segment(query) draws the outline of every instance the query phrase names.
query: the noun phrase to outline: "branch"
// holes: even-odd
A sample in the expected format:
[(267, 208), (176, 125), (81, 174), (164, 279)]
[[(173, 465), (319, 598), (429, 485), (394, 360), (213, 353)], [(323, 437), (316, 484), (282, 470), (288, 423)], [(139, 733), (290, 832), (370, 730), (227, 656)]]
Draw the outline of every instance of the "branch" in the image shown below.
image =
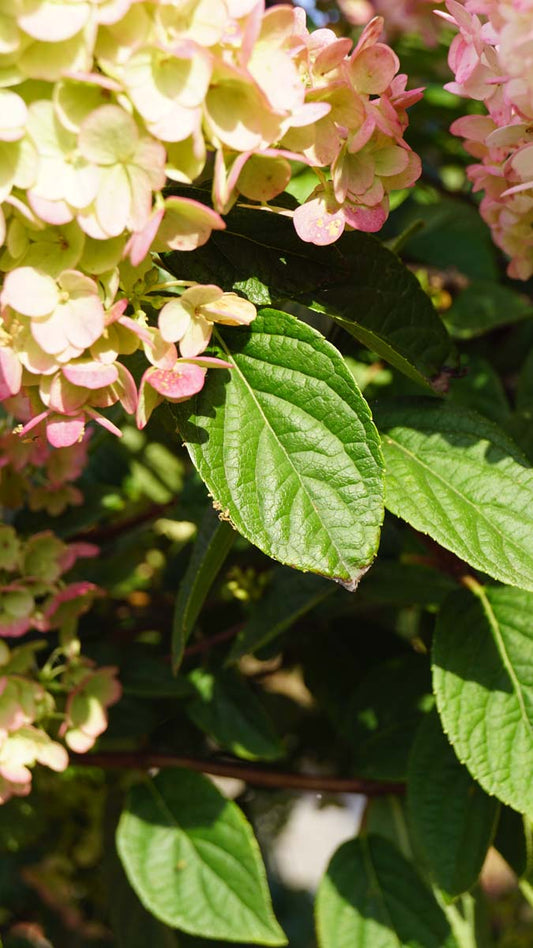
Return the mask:
[(223, 631), (202, 639), (186, 647), (183, 655), (188, 657), (192, 655), (204, 653), (219, 644), (230, 640), (236, 636), (240, 632), (245, 623), (240, 623), (232, 627)]
[(123, 768), (147, 770), (154, 768), (180, 767), (202, 773), (240, 779), (246, 783), (255, 786), (316, 792), (345, 793), (357, 793), (372, 797), (394, 794), (401, 795), (405, 793), (405, 785), (401, 783), (384, 782), (354, 778), (333, 777), (311, 774), (281, 772), (230, 762), (222, 762), (163, 753), (141, 752), (102, 752), (93, 754), (71, 755), (73, 765)]

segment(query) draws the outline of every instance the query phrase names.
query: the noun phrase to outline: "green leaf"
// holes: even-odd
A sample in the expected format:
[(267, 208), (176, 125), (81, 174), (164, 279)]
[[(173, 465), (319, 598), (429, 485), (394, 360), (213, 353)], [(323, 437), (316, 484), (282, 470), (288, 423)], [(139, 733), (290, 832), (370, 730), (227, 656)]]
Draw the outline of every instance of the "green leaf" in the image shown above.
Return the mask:
[(177, 426), (197, 469), (222, 512), (246, 538), (271, 557), (300, 569), (320, 573), (354, 589), (376, 554), (382, 517), (382, 462), (378, 435), (372, 422), (369, 409), (338, 352), (314, 330), (287, 314), (265, 309), (249, 328), (216, 332), (218, 346), (214, 351), (233, 364), (233, 371), (219, 370), (208, 373), (206, 385), (198, 395), (176, 406)]
[(531, 349), (528, 354), (523, 364), (518, 381), (516, 392), (516, 406), (517, 410), (525, 414), (530, 423), (533, 415), (533, 349)]
[(455, 943), (446, 919), (430, 891), (424, 885), (412, 866), (389, 841), (379, 836), (369, 836), (344, 843), (335, 853), (319, 888), (316, 909), (318, 941), (320, 948), (427, 948), (451, 948)]
[(109, 901), (110, 917), (116, 948), (147, 948), (152, 945), (156, 948), (179, 948), (176, 933), (162, 923), (146, 910), (131, 887), (125, 875), (113, 845), (112, 852), (105, 851), (104, 862), (105, 882), (112, 895)]
[[(395, 255), (370, 235), (360, 232), (347, 233), (331, 247), (317, 247), (304, 243), (297, 237), (291, 220), (281, 215), (236, 207), (225, 218), (227, 226), (224, 231), (213, 232), (210, 241), (192, 255), (176, 252), (165, 256), (165, 266), (181, 277), (185, 265), (188, 278), (207, 283), (217, 282), (226, 289), (232, 288), (248, 296), (256, 305), (275, 304), (289, 299), (305, 305), (315, 311), (328, 314), (359, 340), (419, 383), (426, 384), (431, 377), (438, 374), (450, 351), (451, 342), (442, 323), (416, 279)], [(192, 189), (190, 196), (202, 197)]]
[(212, 508), (208, 508), (204, 515), (188, 566), (179, 588), (174, 611), (172, 638), (172, 664), (175, 672), (181, 664), (187, 641), (193, 629), (209, 591), (231, 548), (236, 536), (235, 532), (229, 523), (219, 518)]
[(194, 723), (223, 747), (240, 757), (251, 760), (274, 760), (284, 755), (284, 749), (264, 708), (250, 687), (241, 676), (230, 670), (213, 672), (198, 667), (190, 673), (189, 679), (198, 696), (186, 706), (187, 713)]
[(430, 204), (417, 203), (410, 201), (403, 206), (396, 218), (396, 226), (403, 229), (414, 220), (422, 220), (426, 226), (405, 243), (405, 250), (408, 257), (436, 267), (441, 271), (450, 267), (474, 279), (497, 281), (498, 275), (495, 247), (491, 239), (489, 229), (480, 216), (477, 208), (463, 201), (439, 196), (438, 202)]
[(481, 416), (430, 399), (406, 399), (389, 406), (384, 401), (374, 413), (381, 432), (386, 466), (386, 505), (391, 511), (474, 567), (505, 583), (533, 590), (533, 470), (516, 445), (496, 426)]
[(155, 656), (153, 648), (135, 643), (124, 650), (123, 661), (120, 665), (120, 679), (124, 694), (136, 697), (147, 698), (181, 698), (190, 696), (192, 690), (189, 683), (185, 677), (175, 677), (163, 656)]
[(353, 751), (353, 766), (356, 773), (370, 779), (395, 781), (405, 779), (408, 758), (419, 721), (426, 710), (431, 691), (431, 684), (426, 661), (421, 655), (408, 653), (398, 658), (388, 660), (371, 669), (361, 683), (354, 690), (345, 706), (341, 731)]
[(407, 801), (409, 822), (417, 853), (428, 867), (433, 880), (447, 898), (453, 898), (470, 889), (478, 878), (494, 833), (498, 809), (497, 800), (486, 795), (458, 759), (442, 730), (438, 715), (435, 710), (423, 720), (419, 728), (409, 760)]
[(492, 281), (479, 279), (471, 281), (467, 287), (458, 294), (452, 306), (444, 315), (445, 324), (453, 337), (460, 339), (470, 339), (491, 331), (502, 326), (512, 324), (533, 316), (533, 308), (527, 295), (519, 293), (515, 290)]
[(473, 354), (466, 361), (464, 377), (451, 380), (448, 397), (455, 405), (476, 411), (498, 424), (505, 426), (509, 423), (511, 412), (508, 400), (500, 377), (489, 361)]
[(298, 619), (336, 591), (327, 580), (312, 574), (301, 574), (280, 566), (276, 571), (265, 594), (257, 604), (235, 641), (228, 657), (228, 663), (237, 661), (242, 655), (254, 652), (291, 627)]
[(369, 799), (365, 813), (365, 831), (368, 836), (377, 835), (383, 837), (394, 845), (408, 861), (412, 861), (412, 851), (407, 822), (405, 797), (401, 797), (395, 794), (386, 794)]
[(433, 652), (433, 682), (438, 706), (444, 728), (459, 758), (486, 791), (521, 812), (533, 816), (533, 783), (531, 779), (533, 768), (533, 632), (531, 622), (533, 595), (522, 590), (503, 587), (482, 587), (475, 585), (476, 592), (460, 591), (448, 598), (441, 609), (436, 629)]
[(265, 873), (258, 846), (250, 826), (237, 806), (224, 798), (206, 777), (186, 770), (174, 769), (160, 772), (155, 778), (132, 788), (117, 830), (117, 848), (129, 881), (145, 907), (166, 924), (203, 937), (274, 946), (286, 944), (286, 940), (273, 915)]
[(413, 562), (403, 562), (380, 557), (361, 583), (358, 593), (356, 606), (364, 606), (369, 603), (376, 604), (406, 606), (417, 604), (424, 606), (439, 605), (452, 590), (456, 588), (456, 583), (451, 577), (429, 566)]

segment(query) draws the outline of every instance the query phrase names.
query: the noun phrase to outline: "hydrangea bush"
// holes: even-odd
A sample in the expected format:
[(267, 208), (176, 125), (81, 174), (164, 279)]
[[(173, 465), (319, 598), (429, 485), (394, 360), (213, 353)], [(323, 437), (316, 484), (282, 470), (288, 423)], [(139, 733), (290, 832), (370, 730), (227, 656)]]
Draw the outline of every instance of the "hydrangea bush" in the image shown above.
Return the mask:
[[(4, 0), (0, 10), (0, 640), (0, 939), (5, 948), (52, 945), (285, 945), (306, 948), (504, 948), (530, 944), (533, 681), (533, 302), (533, 4), (527, 0), (343, 0), (301, 5), (236, 0)], [(357, 835), (332, 852), (316, 893), (314, 935), (309, 898), (293, 890), (276, 841), (300, 792), (362, 795), (364, 816)], [(508, 863), (515, 880), (507, 902), (495, 904), (484, 866), (491, 846)]]

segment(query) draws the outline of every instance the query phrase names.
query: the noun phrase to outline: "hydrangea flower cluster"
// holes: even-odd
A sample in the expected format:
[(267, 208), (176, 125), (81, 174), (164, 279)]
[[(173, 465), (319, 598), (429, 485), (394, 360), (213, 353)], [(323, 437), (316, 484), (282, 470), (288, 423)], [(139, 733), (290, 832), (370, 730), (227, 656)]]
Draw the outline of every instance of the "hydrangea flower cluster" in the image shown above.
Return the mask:
[[(23, 541), (12, 526), (2, 525), (0, 529), (0, 634), (0, 734), (0, 804), (14, 795), (26, 795), (31, 789), (31, 768), (38, 762), (58, 771), (64, 770), (69, 762), (66, 748), (49, 734), (50, 730), (73, 751), (86, 752), (107, 726), (106, 708), (117, 701), (122, 693), (113, 667), (95, 668), (94, 663), (80, 655), (80, 643), (76, 635), (79, 616), (89, 608), (99, 589), (88, 581), (66, 583), (63, 578), (77, 558), (96, 555), (98, 548), (82, 543), (65, 544), (48, 530)], [(57, 631), (60, 643), (41, 670), (37, 667), (36, 654), (45, 644), (38, 639), (10, 650), (5, 638), (18, 638), (31, 630), (40, 632)]]
[(448, 90), (484, 104), (487, 113), (462, 117), (451, 125), (452, 133), (465, 138), (465, 149), (477, 161), (467, 169), (475, 191), (485, 191), (480, 206), (481, 214), (490, 227), (494, 241), (511, 258), (508, 270), (510, 277), (528, 279), (533, 273), (533, 49), (531, 42), (533, 0), (465, 0), (464, 4), (447, 0), (447, 13), (440, 14), (459, 30), (450, 47), (449, 64), (455, 75), (455, 81), (447, 85)]
[(83, 494), (74, 483), (80, 476), (86, 464), (90, 432), (86, 432), (81, 442), (68, 447), (52, 448), (46, 440), (44, 430), (37, 429), (36, 436), (22, 439), (13, 431), (17, 420), (27, 422), (31, 419), (29, 403), (19, 397), (16, 401), (16, 414), (0, 414), (0, 504), (5, 508), (14, 509), (26, 503), (31, 511), (45, 511), (51, 516), (57, 516), (70, 506), (80, 506), (83, 502)]
[[(346, 227), (377, 231), (387, 217), (389, 191), (411, 185), (419, 175), (421, 164), (404, 140), (407, 107), (421, 97), (420, 89), (409, 93), (395, 53), (378, 39), (384, 23), (378, 18), (368, 25), (356, 47), (327, 29), (308, 33), (303, 10), (284, 5), (265, 11), (263, 0), (59, 0), (6, 0), (0, 21), (0, 269), (5, 275), (0, 293), (0, 403), (22, 394), (30, 403), (30, 419), (21, 418), (23, 435), (44, 423), (50, 445), (69, 448), (82, 438), (89, 419), (119, 434), (104, 410), (119, 402), (143, 427), (156, 403), (164, 398), (179, 402), (201, 389), (207, 367), (227, 364), (201, 358), (213, 323), (248, 324), (256, 314), (251, 304), (216, 287), (198, 288), (198, 302), (189, 289), (179, 329), (168, 330), (168, 282), (154, 266), (152, 254), (167, 250), (192, 251), (225, 225), (222, 217), (239, 197), (264, 205), (284, 190), (292, 174), (292, 158), (316, 169), (318, 189), (293, 218), (302, 239), (322, 244), (334, 242)], [(212, 179), (214, 208), (163, 190), (168, 183), (186, 184)], [(139, 391), (123, 359), (141, 349), (149, 363)], [(158, 326), (146, 313), (163, 306)]]
[(418, 33), (427, 45), (436, 45), (439, 33), (439, 22), (434, 14), (435, 7), (441, 6), (433, 0), (338, 0), (339, 6), (348, 22), (356, 26), (365, 24), (374, 15), (381, 15), (385, 21), (387, 37), (391, 37), (403, 33)]
[[(55, 738), (63, 739), (69, 748), (77, 752), (85, 752), (93, 746), (95, 740), (107, 727), (107, 708), (119, 699), (121, 692), (114, 667), (94, 668), (93, 663), (72, 651), (63, 655), (64, 665), (39, 670), (35, 660), (36, 644), (32, 643), (10, 650), (6, 643), (0, 639), (0, 805), (13, 796), (26, 796), (31, 790), (32, 775), (31, 768), (38, 762), (60, 773), (67, 768), (69, 759), (65, 746), (49, 734), (57, 718), (62, 719), (59, 728), (55, 727)], [(50, 670), (53, 674), (53, 693), (49, 690), (51, 683)]]
[(88, 543), (64, 543), (50, 531), (43, 531), (25, 541), (20, 538), (12, 526), (0, 525), (0, 635), (4, 637), (20, 637), (31, 629), (44, 632), (54, 629), (59, 631), (60, 638), (68, 638), (74, 634), (79, 616), (88, 609), (99, 591), (95, 585), (87, 581), (65, 582), (62, 576), (70, 570), (78, 558), (97, 555), (98, 548)]

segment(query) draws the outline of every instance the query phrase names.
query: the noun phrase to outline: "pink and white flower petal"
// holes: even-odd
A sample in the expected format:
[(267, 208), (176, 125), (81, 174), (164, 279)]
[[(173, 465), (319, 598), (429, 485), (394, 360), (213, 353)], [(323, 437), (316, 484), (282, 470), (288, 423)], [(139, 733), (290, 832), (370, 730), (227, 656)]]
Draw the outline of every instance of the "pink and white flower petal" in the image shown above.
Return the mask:
[(105, 364), (100, 362), (87, 360), (80, 360), (65, 366), (62, 371), (66, 379), (74, 385), (83, 387), (89, 389), (99, 389), (115, 383), (119, 377), (117, 365), (111, 364)]
[(210, 320), (225, 325), (248, 325), (256, 318), (257, 312), (255, 305), (234, 293), (229, 292), (224, 294), (219, 299), (211, 303), (204, 304), (201, 311), (204, 316)]
[(201, 390), (204, 384), (206, 370), (198, 365), (187, 362), (178, 362), (173, 370), (150, 369), (147, 374), (146, 383), (167, 400), (176, 403), (187, 399)]
[(205, 244), (211, 235), (212, 231), (225, 229), (225, 223), (218, 213), (212, 209), (194, 200), (180, 197), (168, 197), (165, 202), (165, 214), (161, 222), (154, 244), (154, 250), (193, 250)]
[(15, 352), (11, 349), (7, 347), (0, 347), (0, 401), (4, 401), (5, 399), (17, 394), (20, 390), (22, 379), (22, 365)]
[(74, 2), (67, 2), (60, 0), (41, 0), (37, 3), (26, 0), (21, 0), (21, 11), (17, 17), (18, 26), (27, 34), (35, 39), (52, 43), (60, 42), (75, 36), (86, 24), (90, 15), (90, 4), (81, 0)]
[(172, 299), (162, 307), (158, 317), (158, 325), (162, 338), (167, 342), (176, 342), (182, 338), (187, 330), (193, 317), (194, 311), (193, 307), (184, 300), (180, 298)]
[(55, 414), (52, 414), (47, 417), (46, 427), (47, 438), (50, 444), (56, 448), (63, 447), (69, 447), (79, 442), (83, 437), (85, 430), (85, 418), (83, 414), (73, 417), (67, 417)]
[(181, 355), (186, 358), (196, 357), (205, 350), (209, 343), (211, 338), (213, 328), (212, 323), (203, 317), (200, 313), (196, 313), (184, 335), (179, 342), (179, 347)]
[(49, 276), (32, 267), (21, 267), (11, 271), (6, 275), (0, 295), (0, 302), (2, 306), (8, 305), (23, 315), (31, 317), (43, 317), (53, 312), (59, 301), (59, 292), (55, 281)]
[(22, 98), (16, 93), (7, 89), (0, 89), (0, 140), (9, 142), (16, 141), (23, 137), (25, 130), (27, 120), (28, 112), (26, 104)]

